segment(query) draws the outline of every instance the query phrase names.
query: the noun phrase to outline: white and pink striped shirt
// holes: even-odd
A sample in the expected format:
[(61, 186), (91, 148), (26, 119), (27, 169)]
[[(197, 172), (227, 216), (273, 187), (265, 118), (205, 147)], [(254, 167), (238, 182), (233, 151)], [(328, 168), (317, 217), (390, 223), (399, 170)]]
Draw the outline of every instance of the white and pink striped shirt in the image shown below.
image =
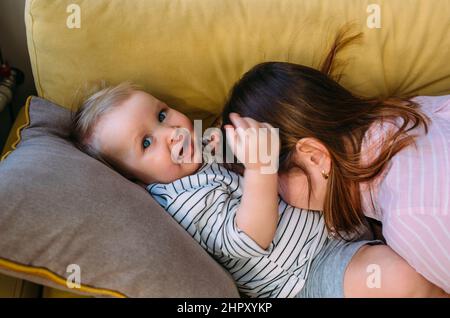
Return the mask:
[[(428, 280), (450, 293), (450, 110), (450, 95), (445, 96), (420, 96), (413, 100), (421, 105), (423, 110), (430, 118), (429, 132), (425, 135), (422, 128), (415, 129), (412, 133), (420, 135), (416, 140), (416, 146), (411, 145), (396, 154), (391, 160), (387, 168), (369, 189), (366, 184), (361, 186), (363, 205), (366, 215), (382, 222), (383, 226), (383, 234), (388, 245), (407, 261), (414, 268)], [(386, 132), (394, 128), (392, 124), (384, 122), (375, 124), (370, 128), (364, 139), (362, 149), (363, 158), (369, 158), (372, 156), (364, 151), (368, 149), (376, 149), (382, 142)]]

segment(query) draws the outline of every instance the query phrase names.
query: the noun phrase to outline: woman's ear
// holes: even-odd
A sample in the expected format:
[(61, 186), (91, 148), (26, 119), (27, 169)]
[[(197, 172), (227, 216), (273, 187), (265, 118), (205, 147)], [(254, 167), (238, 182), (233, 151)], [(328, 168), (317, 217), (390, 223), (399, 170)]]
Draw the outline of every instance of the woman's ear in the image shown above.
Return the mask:
[(327, 174), (329, 173), (331, 166), (331, 160), (329, 152), (325, 146), (317, 139), (308, 137), (300, 139), (296, 144), (296, 148), (295, 159), (301, 162), (307, 169), (311, 168)]

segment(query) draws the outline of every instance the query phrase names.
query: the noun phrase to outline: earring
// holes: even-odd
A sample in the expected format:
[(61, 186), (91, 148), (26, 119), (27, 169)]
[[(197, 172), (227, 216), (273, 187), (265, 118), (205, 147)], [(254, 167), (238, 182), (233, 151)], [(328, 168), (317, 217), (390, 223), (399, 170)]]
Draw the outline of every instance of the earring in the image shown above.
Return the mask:
[(329, 174), (327, 174), (323, 169), (322, 172), (321, 172), (324, 179), (328, 179), (329, 178)]

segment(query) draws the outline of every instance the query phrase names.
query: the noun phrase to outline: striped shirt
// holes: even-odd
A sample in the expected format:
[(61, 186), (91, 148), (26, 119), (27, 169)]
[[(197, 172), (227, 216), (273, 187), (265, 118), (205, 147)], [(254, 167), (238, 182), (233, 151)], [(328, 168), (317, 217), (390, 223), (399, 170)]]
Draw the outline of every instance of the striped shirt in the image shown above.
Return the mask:
[(204, 164), (196, 174), (184, 177), (168, 184), (149, 184), (147, 189), (156, 201), (212, 256), (230, 272), (241, 292), (251, 297), (295, 297), (302, 288), (309, 271), (311, 262), (328, 239), (322, 213), (294, 208), (279, 199), (279, 220), (274, 238), (268, 249), (264, 250), (256, 242), (237, 227), (235, 217), (242, 198), (242, 177), (213, 162)]
[[(361, 187), (363, 203), (366, 215), (381, 221), (383, 225), (383, 234), (388, 245), (407, 261), (414, 268), (428, 280), (450, 293), (450, 137), (450, 95), (437, 97), (425, 96), (417, 97), (414, 101), (420, 104), (424, 112), (430, 117), (431, 121), (428, 134), (424, 134), (423, 128), (418, 128), (410, 133), (417, 135), (416, 146), (411, 145), (397, 153), (390, 161), (388, 166), (383, 173), (370, 188), (365, 184)], [(385, 122), (374, 124), (368, 131), (363, 142), (362, 153), (366, 153), (367, 149), (377, 154), (378, 145), (382, 144), (387, 131), (397, 128), (393, 125)]]

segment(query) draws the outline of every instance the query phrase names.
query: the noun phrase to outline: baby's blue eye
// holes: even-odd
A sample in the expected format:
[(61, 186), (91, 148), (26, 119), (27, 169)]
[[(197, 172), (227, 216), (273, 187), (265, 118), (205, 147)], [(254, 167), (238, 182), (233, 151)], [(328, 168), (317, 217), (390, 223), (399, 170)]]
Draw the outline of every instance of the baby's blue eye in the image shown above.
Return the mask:
[(164, 121), (165, 117), (166, 119), (167, 113), (166, 111), (160, 111), (159, 114), (159, 120), (160, 122)]
[(152, 143), (152, 137), (146, 137), (143, 141), (143, 148), (145, 149), (151, 145)]

